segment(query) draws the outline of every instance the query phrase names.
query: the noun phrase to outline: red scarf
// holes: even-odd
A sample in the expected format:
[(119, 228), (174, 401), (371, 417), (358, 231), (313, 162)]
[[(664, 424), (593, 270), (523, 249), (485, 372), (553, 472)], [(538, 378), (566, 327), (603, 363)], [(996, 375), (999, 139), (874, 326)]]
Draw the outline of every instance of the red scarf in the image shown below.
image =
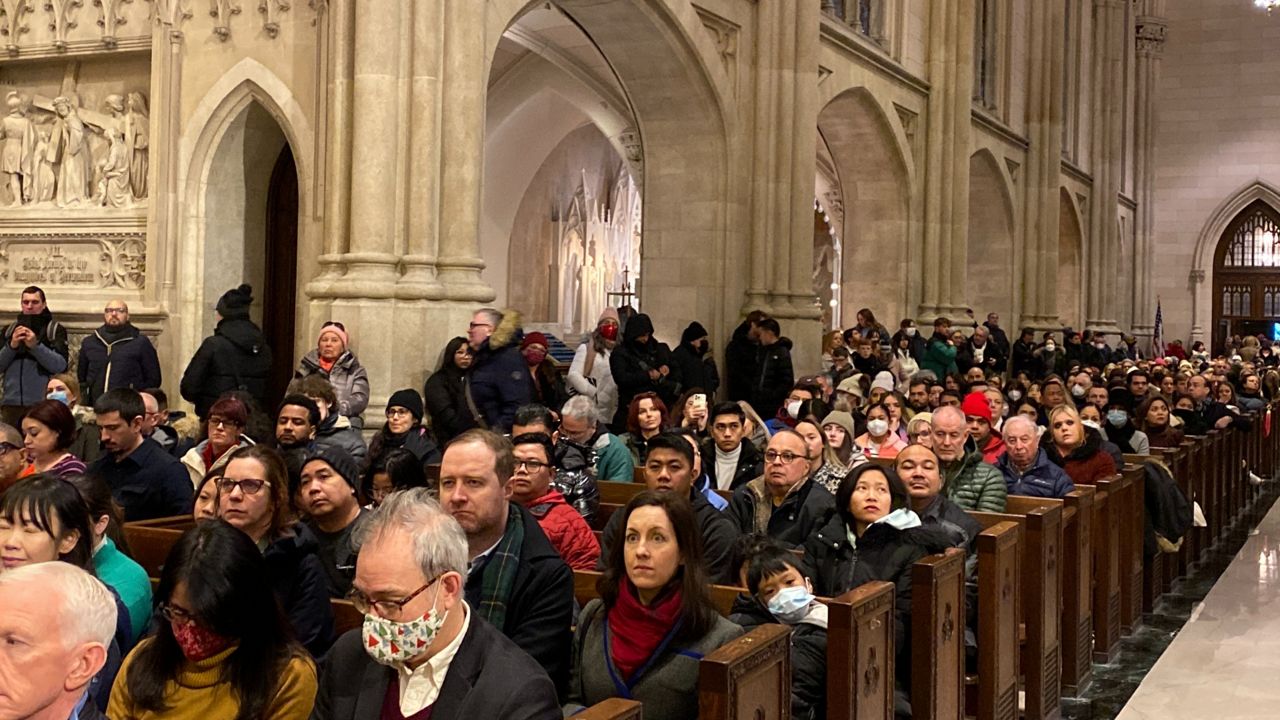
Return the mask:
[(649, 661), (655, 651), (676, 625), (682, 609), (682, 593), (678, 584), (664, 589), (651, 605), (646, 607), (639, 601), (637, 592), (628, 577), (621, 580), (621, 588), (615, 606), (607, 612), (608, 628), (611, 635), (610, 655), (615, 667), (622, 675), (625, 681), (629, 682), (636, 671)]
[(318, 364), (327, 376), (331, 371), (336, 362), (336, 358), (332, 360), (327, 360), (322, 357), (318, 357)]

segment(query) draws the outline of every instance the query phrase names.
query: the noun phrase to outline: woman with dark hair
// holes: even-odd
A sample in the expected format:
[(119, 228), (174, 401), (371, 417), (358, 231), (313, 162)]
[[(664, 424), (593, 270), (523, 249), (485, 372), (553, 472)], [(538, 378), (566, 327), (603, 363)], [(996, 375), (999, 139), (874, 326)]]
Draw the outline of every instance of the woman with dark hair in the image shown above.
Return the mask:
[(892, 429), (890, 421), (890, 412), (884, 402), (871, 404), (866, 410), (866, 432), (856, 439), (856, 443), (863, 451), (867, 457), (892, 459), (906, 446), (906, 442)]
[(421, 464), (412, 453), (401, 448), (395, 448), (388, 451), (374, 460), (364, 474), (362, 485), (362, 493), (371, 501), (367, 509), (376, 509), (391, 492), (418, 487), (431, 487)]
[(85, 473), (86, 464), (69, 451), (75, 436), (76, 426), (70, 409), (64, 403), (54, 400), (44, 400), (30, 407), (21, 422), (25, 449), (30, 463), (23, 472), (22, 476), (45, 473), (61, 477)]
[(698, 664), (701, 657), (741, 635), (741, 628), (718, 615), (710, 600), (700, 532), (688, 501), (674, 494), (645, 491), (637, 495), (621, 510), (624, 541), (610, 544), (604, 571), (596, 586), (601, 597), (588, 603), (579, 616), (574, 641), (573, 668), (568, 697), (570, 704), (592, 705), (613, 696), (642, 701), (647, 720), (683, 720), (698, 716)]
[[(96, 576), (92, 556), (92, 533), (87, 505), (76, 488), (65, 480), (49, 474), (40, 474), (24, 479), (0, 496), (0, 572), (31, 564), (60, 561), (72, 564)], [(106, 664), (93, 680), (88, 692), (90, 697), (99, 708), (105, 709), (113, 681), (120, 666), (120, 658), (133, 644), (133, 632), (128, 611), (117, 593), (108, 586), (116, 603), (117, 611), (116, 629)]]
[(318, 541), (305, 524), (293, 522), (289, 498), (288, 476), (284, 460), (278, 451), (262, 446), (250, 446), (236, 451), (226, 465), (223, 477), (218, 481), (219, 517), (246, 534), (262, 551), (274, 589), (299, 641), (316, 657), (322, 656), (334, 640), (333, 618), (325, 572), (318, 553)]
[(216, 518), (218, 511), (218, 495), (217, 482), (223, 475), (225, 465), (209, 471), (196, 487), (195, 499), (193, 509), (193, 520), (197, 522)]
[(473, 353), (465, 337), (453, 337), (446, 345), (436, 371), (426, 381), (423, 392), (428, 417), (438, 443), (445, 445), (456, 436), (476, 426), (474, 416), (468, 407), (465, 391), (465, 375), (472, 362)]
[(939, 526), (924, 526), (911, 507), (907, 489), (895, 471), (875, 464), (864, 464), (851, 470), (842, 480), (836, 493), (836, 511), (825, 526), (808, 539), (802, 561), (802, 575), (812, 581), (814, 595), (834, 597), (870, 581), (887, 581), (895, 584), (895, 665), (897, 685), (896, 702), (901, 712), (908, 706), (911, 664), (910, 620), (911, 606), (911, 566), (923, 557), (965, 543), (958, 530), (954, 537)]
[(1146, 433), (1150, 447), (1163, 448), (1179, 448), (1184, 438), (1184, 432), (1170, 424), (1171, 410), (1168, 399), (1160, 395), (1156, 395), (1148, 398), (1137, 408), (1135, 420), (1136, 424)]
[(50, 377), (46, 386), (46, 399), (60, 401), (68, 407), (74, 419), (76, 430), (68, 450), (87, 465), (92, 464), (102, 453), (99, 428), (92, 407), (81, 404), (81, 385), (73, 373), (61, 373)]
[(152, 589), (147, 573), (132, 557), (122, 529), (122, 511), (114, 500), (110, 488), (102, 478), (96, 475), (79, 475), (67, 479), (78, 490), (87, 507), (92, 535), (92, 562), (98, 578), (113, 589), (127, 608), (135, 642), (145, 633), (150, 623), (152, 608)]
[(709, 438), (708, 395), (702, 387), (691, 387), (677, 401), (675, 414), (672, 420), (673, 427), (689, 429), (700, 442)]
[(199, 484), (206, 474), (213, 469), (224, 466), (229, 460), (234, 450), (253, 445), (253, 441), (244, 433), (249, 421), (249, 407), (237, 397), (222, 396), (210, 406), (206, 423), (206, 438), (185, 454), (181, 459), (191, 477), (193, 487)]
[(156, 594), (160, 616), (155, 635), (143, 641), (126, 659), (112, 692), (108, 715), (113, 720), (149, 720), (161, 718), (220, 718), (240, 720), (305, 720), (311, 712), (318, 683), (314, 664), (292, 637), (271, 589), (271, 570), (248, 538), (223, 521), (211, 521), (186, 531), (167, 556)]
[(621, 438), (631, 454), (634, 465), (641, 468), (644, 464), (647, 456), (647, 442), (669, 426), (668, 408), (656, 392), (643, 392), (636, 395), (631, 401), (627, 411), (626, 422), (627, 431)]
[(391, 449), (402, 448), (410, 452), (424, 465), (439, 464), (442, 457), (440, 448), (429, 430), (421, 424), (424, 413), (422, 400), (415, 389), (405, 388), (392, 393), (387, 402), (385, 413), (386, 422), (370, 443), (368, 456), (372, 462)]

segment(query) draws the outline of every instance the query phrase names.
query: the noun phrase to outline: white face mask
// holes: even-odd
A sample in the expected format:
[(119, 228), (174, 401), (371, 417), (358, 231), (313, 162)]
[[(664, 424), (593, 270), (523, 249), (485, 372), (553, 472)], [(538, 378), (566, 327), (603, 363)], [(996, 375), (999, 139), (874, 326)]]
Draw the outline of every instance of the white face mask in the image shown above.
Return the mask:
[(909, 337), (914, 337), (918, 329), (914, 327), (909, 327), (904, 329), (905, 334)]
[(1077, 398), (1084, 397), (1086, 393), (1085, 389), (1082, 385), (1076, 384), (1072, 386), (1071, 391), (1072, 396)]
[(1055, 345), (1052, 343), (1047, 343), (1045, 346), (1045, 350), (1049, 352), (1053, 352), (1055, 349)]
[(870, 435), (878, 437), (887, 433), (888, 429), (888, 421), (881, 419), (876, 419), (868, 421), (867, 428)]
[(1008, 396), (1010, 400), (1016, 402), (1020, 400), (1023, 396), (1022, 391), (1016, 389), (1009, 391)]
[(792, 400), (787, 403), (786, 410), (789, 417), (793, 419), (797, 419), (803, 402), (799, 400)]

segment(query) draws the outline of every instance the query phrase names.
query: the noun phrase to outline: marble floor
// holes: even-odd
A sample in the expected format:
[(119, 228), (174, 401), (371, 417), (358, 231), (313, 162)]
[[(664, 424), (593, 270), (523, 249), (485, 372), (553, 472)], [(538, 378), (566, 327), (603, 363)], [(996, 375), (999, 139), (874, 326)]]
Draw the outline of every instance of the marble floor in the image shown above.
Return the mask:
[(1113, 663), (1094, 666), (1094, 680), (1080, 698), (1064, 700), (1063, 717), (1069, 720), (1178, 720), (1272, 718), (1280, 717), (1275, 701), (1280, 694), (1280, 561), (1280, 489), (1274, 481), (1261, 490), (1252, 508), (1182, 581), (1161, 599), (1153, 613), (1145, 615), (1142, 628), (1123, 640), (1121, 650)]

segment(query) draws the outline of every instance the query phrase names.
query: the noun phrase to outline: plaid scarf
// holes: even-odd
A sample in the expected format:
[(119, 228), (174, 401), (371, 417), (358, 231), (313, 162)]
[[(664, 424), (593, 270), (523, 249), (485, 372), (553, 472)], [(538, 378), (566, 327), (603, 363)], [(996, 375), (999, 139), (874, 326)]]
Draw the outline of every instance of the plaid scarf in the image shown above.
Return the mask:
[(517, 506), (511, 505), (509, 509), (507, 525), (502, 538), (488, 558), (482, 570), (480, 602), (477, 609), (481, 617), (500, 630), (504, 630), (507, 607), (514, 585), (520, 561), (519, 551), (522, 546), (525, 532), (522, 516)]

